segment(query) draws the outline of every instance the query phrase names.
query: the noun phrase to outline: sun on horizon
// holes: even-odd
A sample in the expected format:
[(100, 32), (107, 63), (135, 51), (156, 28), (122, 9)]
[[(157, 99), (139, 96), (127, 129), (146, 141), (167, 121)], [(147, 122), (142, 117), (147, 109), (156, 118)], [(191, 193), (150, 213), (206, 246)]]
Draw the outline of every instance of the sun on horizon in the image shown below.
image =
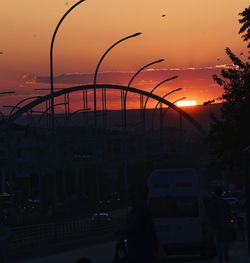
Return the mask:
[(195, 100), (183, 100), (179, 101), (175, 104), (179, 107), (183, 107), (192, 106), (196, 106), (197, 105), (197, 101)]

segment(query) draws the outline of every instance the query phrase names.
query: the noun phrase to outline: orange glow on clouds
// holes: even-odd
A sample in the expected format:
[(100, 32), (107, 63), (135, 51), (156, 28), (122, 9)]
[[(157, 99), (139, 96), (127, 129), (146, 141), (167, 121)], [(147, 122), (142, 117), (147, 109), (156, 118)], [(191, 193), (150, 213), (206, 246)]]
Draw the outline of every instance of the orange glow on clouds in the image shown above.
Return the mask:
[(197, 105), (197, 104), (196, 100), (184, 100), (186, 101), (182, 100), (184, 101), (178, 101), (177, 104), (178, 107), (195, 106)]

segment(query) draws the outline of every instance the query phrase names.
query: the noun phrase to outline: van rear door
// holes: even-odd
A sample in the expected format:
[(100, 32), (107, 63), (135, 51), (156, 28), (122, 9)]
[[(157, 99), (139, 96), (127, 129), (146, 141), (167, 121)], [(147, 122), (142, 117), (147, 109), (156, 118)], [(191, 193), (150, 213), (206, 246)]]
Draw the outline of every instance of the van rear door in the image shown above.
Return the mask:
[(181, 196), (176, 196), (154, 197), (150, 199), (149, 204), (153, 216), (155, 221), (155, 225), (157, 234), (162, 243), (167, 244), (195, 243), (200, 242), (201, 238), (201, 224), (199, 214), (199, 201), (197, 196)]

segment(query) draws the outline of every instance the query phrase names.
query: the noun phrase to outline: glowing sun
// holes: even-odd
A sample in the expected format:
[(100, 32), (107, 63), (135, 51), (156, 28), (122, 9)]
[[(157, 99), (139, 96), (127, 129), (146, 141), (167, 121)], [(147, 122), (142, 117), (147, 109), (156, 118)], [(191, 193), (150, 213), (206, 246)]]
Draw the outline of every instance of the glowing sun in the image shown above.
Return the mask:
[(176, 105), (179, 107), (193, 106), (197, 105), (197, 104), (196, 100), (181, 100), (183, 101), (178, 101)]

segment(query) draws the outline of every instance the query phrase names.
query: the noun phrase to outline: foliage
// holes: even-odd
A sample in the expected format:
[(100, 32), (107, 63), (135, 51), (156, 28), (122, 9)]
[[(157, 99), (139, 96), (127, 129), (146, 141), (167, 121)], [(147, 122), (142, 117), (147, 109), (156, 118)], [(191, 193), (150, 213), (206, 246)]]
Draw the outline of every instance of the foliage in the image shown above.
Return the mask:
[[(214, 75), (213, 77), (217, 84), (223, 88), (223, 95), (219, 98), (222, 103), (221, 116), (219, 119), (212, 115), (212, 122), (210, 132), (206, 139), (210, 145), (213, 153), (218, 156), (220, 161), (227, 167), (239, 165), (244, 155), (244, 150), (250, 143), (250, 65), (248, 61), (244, 62), (238, 57), (228, 48), (226, 48), (226, 53), (232, 61), (232, 67), (223, 69), (221, 72), (221, 76)], [(238, 21), (243, 24), (239, 32), (241, 34), (245, 33), (242, 37), (244, 41), (249, 41), (250, 37), (250, 6), (239, 14), (243, 17)], [(248, 48), (250, 48), (250, 44), (248, 42)]]
[[(239, 20), (240, 23), (243, 24), (240, 29), (239, 34), (243, 34), (242, 37), (244, 41), (249, 41), (250, 39), (250, 5), (248, 8), (244, 8), (246, 9), (242, 12), (238, 14), (243, 17), (240, 19)], [(248, 48), (250, 48), (250, 41), (248, 44)], [(250, 58), (249, 56), (248, 59)]]

